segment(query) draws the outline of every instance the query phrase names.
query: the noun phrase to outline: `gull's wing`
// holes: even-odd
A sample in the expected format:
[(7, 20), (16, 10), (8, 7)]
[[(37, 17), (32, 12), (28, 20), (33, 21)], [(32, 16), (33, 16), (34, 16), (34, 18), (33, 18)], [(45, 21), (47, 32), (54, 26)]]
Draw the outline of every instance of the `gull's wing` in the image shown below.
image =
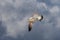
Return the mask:
[(28, 27), (28, 31), (31, 31), (32, 27), (32, 23), (29, 23)]
[(33, 23), (35, 22), (35, 18), (31, 17), (29, 19), (28, 30), (29, 31), (31, 31)]

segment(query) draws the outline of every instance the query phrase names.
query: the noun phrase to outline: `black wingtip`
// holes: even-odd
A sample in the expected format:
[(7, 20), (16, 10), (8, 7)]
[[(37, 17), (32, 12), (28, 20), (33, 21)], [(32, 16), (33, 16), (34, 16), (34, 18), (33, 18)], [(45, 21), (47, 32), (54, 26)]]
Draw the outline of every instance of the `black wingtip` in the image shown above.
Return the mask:
[(32, 26), (30, 25), (28, 25), (28, 31), (30, 32), (32, 28)]

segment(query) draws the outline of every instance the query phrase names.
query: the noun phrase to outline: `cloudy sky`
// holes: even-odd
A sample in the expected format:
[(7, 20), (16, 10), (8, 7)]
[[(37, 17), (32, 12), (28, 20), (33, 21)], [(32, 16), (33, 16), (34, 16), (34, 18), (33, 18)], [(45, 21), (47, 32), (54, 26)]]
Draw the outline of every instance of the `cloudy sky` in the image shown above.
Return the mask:
[[(60, 0), (0, 0), (0, 40), (60, 40)], [(41, 22), (36, 22), (33, 26), (32, 30), (29, 32), (28, 31), (28, 18), (33, 14), (35, 13), (33, 12), (38, 12), (36, 13), (41, 14), (45, 17), (44, 18)]]

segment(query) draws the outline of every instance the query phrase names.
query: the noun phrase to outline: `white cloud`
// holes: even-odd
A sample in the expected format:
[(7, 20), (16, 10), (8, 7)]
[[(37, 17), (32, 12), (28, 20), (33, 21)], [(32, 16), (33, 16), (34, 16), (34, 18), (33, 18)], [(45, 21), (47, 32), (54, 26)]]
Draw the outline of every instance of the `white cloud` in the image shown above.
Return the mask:
[[(49, 11), (49, 13), (48, 14), (50, 15), (48, 15), (46, 14), (44, 18), (44, 22), (46, 22), (42, 25), (45, 25), (43, 26), (47, 28), (45, 29), (49, 31), (48, 32), (44, 32), (44, 36), (45, 35), (44, 38), (47, 36), (48, 38), (45, 39), (49, 39), (50, 37), (51, 40), (55, 38), (51, 38), (55, 36), (52, 35), (58, 35), (53, 32), (57, 30), (55, 29), (60, 29), (60, 7), (58, 6), (52, 6), (47, 8), (49, 8), (48, 12)], [(56, 33), (57, 33), (57, 32), (56, 31)], [(46, 33), (47, 34), (45, 34), (45, 33)]]
[[(27, 8), (29, 11), (29, 9), (32, 10), (32, 7), (31, 6), (35, 7), (32, 5), (36, 5), (33, 3), (37, 1), (35, 0), (15, 0), (15, 2), (13, 2), (13, 0), (8, 1), (10, 0), (0, 0), (0, 4), (1, 5), (0, 9), (1, 7), (0, 13), (1, 17), (0, 15), (0, 20), (2, 21), (2, 25), (6, 27), (6, 35), (8, 36), (17, 37), (18, 35), (23, 36), (25, 32), (25, 30), (28, 30), (25, 28), (29, 27), (26, 25), (28, 25), (28, 21), (29, 15), (30, 17), (32, 13), (31, 12), (29, 13), (28, 11), (28, 14), (23, 12), (24, 13), (19, 12), (19, 10), (18, 8), (20, 8), (20, 5), (22, 9), (20, 9), (21, 12), (21, 10)], [(11, 9), (13, 9), (9, 7), (12, 6), (16, 9), (14, 10), (11, 11)], [(31, 8), (28, 8), (30, 7), (26, 4), (29, 4)], [(24, 7), (24, 3), (25, 5), (28, 7)], [(9, 4), (10, 6), (8, 6)], [(8, 11), (9, 9), (10, 11)], [(17, 11), (18, 11), (18, 12), (17, 13)], [(24, 15), (25, 14), (27, 15)]]
[(52, 16), (56, 16), (59, 15), (60, 9), (58, 6), (54, 6), (48, 10), (50, 11), (50, 12)]
[[(60, 15), (59, 17), (60, 13), (60, 7), (58, 6), (52, 6), (49, 10), (50, 14), (50, 18), (53, 18), (55, 21), (54, 23), (52, 22), (53, 24), (57, 25), (54, 27), (59, 28), (60, 26)], [(53, 19), (49, 19), (51, 20)]]
[(2, 6), (6, 6), (7, 4), (11, 4), (12, 5), (16, 8), (22, 7), (24, 4), (33, 4), (37, 1), (35, 0), (0, 0), (0, 5)]
[(47, 10), (47, 5), (45, 3), (41, 2), (39, 2), (41, 3), (37, 2), (37, 8), (39, 9), (43, 9)]
[(3, 24), (6, 28), (7, 35), (6, 33), (7, 36), (16, 37), (19, 35), (22, 36), (24, 36), (25, 30), (28, 30), (25, 28), (29, 27), (27, 26), (28, 24), (28, 19), (31, 14), (29, 14), (24, 17), (23, 16), (21, 20), (20, 17), (22, 15), (20, 15), (16, 13), (9, 13), (11, 14), (5, 13), (3, 13), (1, 14), (2, 18), (2, 26)]

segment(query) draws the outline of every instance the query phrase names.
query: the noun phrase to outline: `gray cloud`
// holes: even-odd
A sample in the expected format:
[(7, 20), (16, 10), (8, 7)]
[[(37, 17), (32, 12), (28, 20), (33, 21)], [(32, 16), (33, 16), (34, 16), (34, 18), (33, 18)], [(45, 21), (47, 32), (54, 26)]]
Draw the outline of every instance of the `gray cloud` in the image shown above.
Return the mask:
[[(27, 1), (25, 0), (26, 1), (20, 0), (15, 0), (15, 3), (11, 2), (14, 0), (9, 1), (7, 0), (3, 1), (5, 0), (0, 0), (3, 4), (4, 2), (4, 6), (2, 3), (1, 5), (0, 9), (1, 7), (1, 13), (0, 11), (1, 17), (3, 19), (0, 19), (2, 22), (2, 26), (3, 24), (6, 28), (6, 34), (4, 35), (8, 36), (17, 37), (17, 35), (23, 36), (25, 32), (23, 31), (25, 31), (27, 27), (26, 26), (28, 25), (27, 21), (28, 23), (28, 19), (30, 15), (31, 17), (32, 11), (30, 11), (35, 9), (33, 7), (34, 3), (33, 5), (34, 0)], [(21, 4), (20, 6), (20, 1), (22, 1)], [(25, 6), (24, 7), (24, 5), (25, 5)], [(29, 6), (28, 7), (28, 5), (29, 5)], [(15, 6), (16, 6), (16, 7), (15, 8)], [(32, 9), (32, 8), (33, 8), (34, 9)], [(31, 12), (28, 12), (29, 11)], [(29, 13), (30, 13), (30, 14), (29, 15)], [(26, 14), (26, 15), (25, 16), (25, 14)]]
[[(14, 37), (14, 38), (17, 38), (18, 37), (18, 39), (15, 40), (19, 40), (19, 39), (23, 40), (24, 39), (24, 40), (55, 40), (56, 39), (57, 40), (58, 37), (59, 37), (59, 34), (58, 34), (59, 33), (59, 27), (60, 27), (60, 16), (59, 13), (60, 13), (60, 7), (58, 5), (54, 5), (54, 6), (49, 6), (45, 2), (39, 2), (37, 0), (11, 0), (9, 1), (9, 0), (0, 0), (0, 19), (2, 21), (3, 28), (7, 28), (5, 29), (6, 30), (6, 34), (3, 35), (3, 37), (1, 37), (1, 40), (3, 40), (6, 39), (7, 40), (6, 38), (7, 38), (11, 40), (10, 37)], [(37, 11), (39, 14), (42, 14), (44, 17), (43, 21), (40, 23), (40, 22), (38, 22), (34, 24), (33, 28), (31, 32), (27, 32), (28, 29), (27, 29), (28, 27), (27, 25), (28, 25), (28, 18), (33, 14), (33, 12)], [(18, 37), (19, 34), (20, 38)], [(7, 37), (5, 38), (5, 37)], [(23, 38), (23, 37), (25, 37)], [(47, 13), (48, 12), (48, 13)], [(37, 26), (38, 25), (38, 26)], [(8, 37), (9, 37), (9, 38)], [(4, 38), (4, 39), (3, 38)], [(14, 40), (14, 39), (13, 40)]]
[(60, 4), (60, 0), (51, 0), (51, 3), (56, 4)]

